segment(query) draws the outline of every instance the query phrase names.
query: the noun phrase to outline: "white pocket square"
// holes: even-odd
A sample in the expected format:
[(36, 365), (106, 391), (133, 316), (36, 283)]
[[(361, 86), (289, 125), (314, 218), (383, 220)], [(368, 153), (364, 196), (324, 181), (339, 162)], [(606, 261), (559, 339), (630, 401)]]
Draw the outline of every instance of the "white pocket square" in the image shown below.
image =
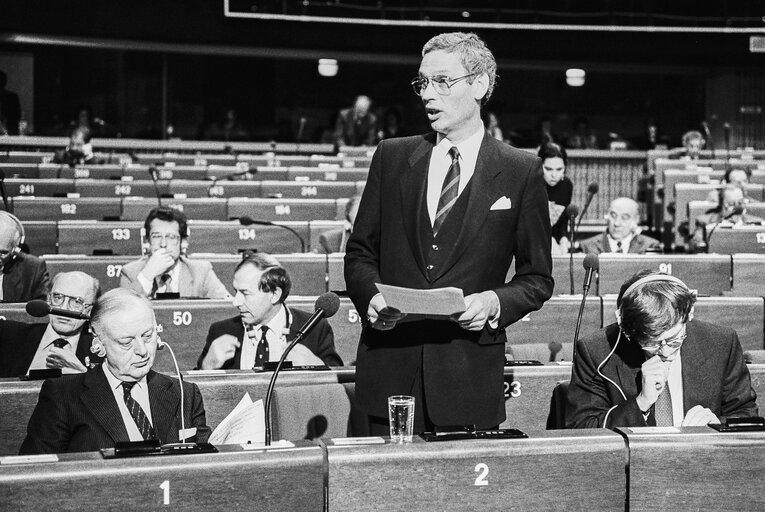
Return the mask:
[(501, 196), (491, 207), (490, 210), (506, 210), (511, 208), (512, 204), (510, 199), (505, 196)]

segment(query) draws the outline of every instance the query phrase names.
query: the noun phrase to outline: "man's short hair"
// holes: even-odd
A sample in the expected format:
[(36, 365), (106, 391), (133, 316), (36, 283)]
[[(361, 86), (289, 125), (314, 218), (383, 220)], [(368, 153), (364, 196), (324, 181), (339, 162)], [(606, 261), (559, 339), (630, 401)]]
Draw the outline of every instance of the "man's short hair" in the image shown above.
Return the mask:
[(58, 280), (64, 276), (76, 274), (88, 278), (90, 281), (91, 289), (90, 291), (96, 301), (101, 295), (101, 288), (100, 283), (97, 279), (90, 275), (84, 272), (78, 271), (71, 271), (69, 272), (59, 272), (55, 274), (51, 282), (51, 290), (53, 290)]
[[(496, 72), (497, 67), (495, 58), (482, 39), (473, 33), (453, 32), (439, 34), (424, 44), (422, 51), (422, 57), (433, 51), (442, 50), (449, 53), (456, 52), (459, 56), (462, 64), (468, 73), (487, 74), (489, 81), (487, 91), (481, 103), (486, 103), (490, 98), (494, 89), (497, 77)], [(476, 77), (472, 76), (467, 82), (472, 83)]]
[(188, 238), (188, 223), (186, 215), (179, 210), (165, 206), (158, 206), (151, 210), (146, 219), (144, 225), (145, 235), (148, 239), (151, 228), (151, 222), (156, 219), (167, 222), (177, 222), (179, 226), (179, 233), (182, 238)]
[(111, 314), (130, 315), (132, 307), (137, 303), (144, 304), (153, 313), (152, 305), (148, 298), (131, 289), (119, 287), (108, 291), (102, 295), (96, 300), (91, 313), (91, 324), (94, 330), (100, 333), (104, 331), (102, 328), (107, 322), (108, 318)]
[(75, 138), (77, 134), (81, 134), (84, 143), (89, 143), (92, 138), (92, 131), (88, 128), (83, 126), (79, 126), (72, 130), (71, 135), (70, 133), (70, 138)]
[[(696, 300), (696, 295), (684, 284), (679, 283), (676, 279), (669, 280), (660, 278), (667, 275), (657, 271), (646, 270), (636, 274), (623, 283), (617, 298), (617, 307), (620, 313), (622, 330), (629, 339), (640, 342), (656, 338), (680, 322), (687, 322)], [(639, 285), (625, 295), (630, 286), (639, 280), (649, 276), (659, 276), (659, 278)]]
[(751, 180), (752, 174), (752, 169), (748, 167), (737, 167), (735, 168), (731, 167), (726, 170), (724, 174), (724, 178), (723, 178), (726, 183), (730, 182), (730, 174), (736, 171), (743, 172), (746, 174), (747, 180)]
[(281, 288), (281, 295), (279, 299), (279, 303), (283, 303), (287, 298), (291, 289), (291, 280), (288, 273), (280, 264), (277, 259), (270, 255), (265, 253), (248, 251), (243, 254), (242, 260), (236, 267), (234, 273), (238, 272), (244, 265), (251, 265), (263, 272), (260, 278), (259, 285), (259, 290), (266, 293), (273, 293), (277, 288)]
[(682, 138), (682, 145), (687, 146), (691, 140), (698, 139), (703, 141), (701, 142), (705, 142), (703, 135), (699, 131), (695, 130), (692, 130), (685, 133)]
[(550, 158), (562, 158), (565, 167), (567, 164), (567, 153), (565, 149), (560, 145), (556, 143), (552, 142), (548, 142), (541, 145), (537, 155), (543, 160)]

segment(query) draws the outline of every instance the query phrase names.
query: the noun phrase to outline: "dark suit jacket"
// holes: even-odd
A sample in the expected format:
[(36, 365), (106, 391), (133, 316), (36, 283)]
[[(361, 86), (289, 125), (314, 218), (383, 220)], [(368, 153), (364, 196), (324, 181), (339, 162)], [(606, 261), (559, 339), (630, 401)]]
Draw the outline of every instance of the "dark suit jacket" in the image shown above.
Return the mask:
[[(20, 454), (81, 452), (114, 447), (116, 442), (130, 440), (113, 393), (102, 368), (98, 367), (84, 373), (46, 380), (41, 389), (37, 405), (29, 421), (26, 437), (20, 449)], [(161, 443), (179, 442), (178, 432), (181, 427), (179, 412), (180, 404), (180, 389), (177, 379), (150, 371), (147, 377), (151, 414), (155, 431)], [(187, 441), (206, 441), (211, 431), (206, 425), (204, 406), (201, 394), (196, 384), (184, 382), (184, 411), (186, 428), (197, 427), (197, 435)]]
[[(26, 374), (38, 348), (43, 335), (48, 325), (47, 323), (37, 323), (31, 324), (8, 320), (0, 320), (0, 378), (17, 377)], [(95, 361), (96, 357), (90, 352), (92, 337), (88, 330), (87, 322), (82, 328), (77, 347), (76, 355), (82, 364), (87, 366), (85, 358)]]
[[(425, 320), (401, 322), (391, 331), (380, 331), (364, 326), (358, 350), (356, 378), (356, 396), (362, 410), (372, 415), (387, 417), (387, 396), (410, 393), (415, 376), (421, 369), (429, 417), (437, 425), (460, 425), (495, 426), (504, 420), (503, 376), (505, 328), (530, 312), (539, 309), (552, 293), (549, 209), (539, 158), (484, 135), (473, 177), (443, 224), (435, 240), (427, 215), (426, 194), (429, 163), (437, 134), (427, 135), (381, 141), (373, 158), (354, 229), (346, 247), (345, 274), (348, 292), (358, 312), (365, 318), (370, 300), (378, 292), (375, 282), (424, 290), (451, 286), (461, 288), (465, 295), (491, 290), (497, 293), (501, 307), (499, 330), (465, 331), (452, 321)], [(514, 258), (516, 272), (509, 284), (504, 281)], [(507, 209), (490, 209), (502, 197)], [(463, 216), (453, 215), (464, 196)], [(426, 267), (433, 259), (443, 262), (429, 271)], [(454, 243), (440, 243), (450, 238)]]
[[(608, 418), (608, 427), (627, 426), (643, 426), (656, 423), (652, 415), (645, 421), (636, 401), (641, 388), (641, 366), (646, 360), (643, 352), (636, 343), (630, 343), (623, 335), (615, 352), (600, 371), (620, 386), (627, 398), (623, 398), (617, 389), (597, 374), (597, 368), (613, 348), (618, 336), (619, 327), (615, 323), (577, 342), (577, 356), (574, 363), (567, 401), (566, 424), (568, 428), (602, 428), (606, 413), (612, 406), (616, 406)], [(697, 404), (707, 407), (723, 421), (724, 417), (757, 416), (756, 394), (751, 385), (750, 376), (744, 360), (739, 339), (732, 329), (694, 320), (687, 324), (687, 338), (681, 348), (684, 413)]]
[[(326, 320), (322, 318), (314, 329), (300, 342), (308, 348), (328, 366), (343, 366), (342, 360), (335, 350), (334, 338), (332, 328)], [(241, 342), (244, 338), (244, 327), (240, 317), (236, 316), (219, 322), (213, 323), (210, 327), (204, 348), (198, 359), (197, 368), (200, 368), (212, 342), (221, 335), (228, 334), (234, 336)], [(289, 308), (292, 318), (289, 328), (288, 341), (292, 340), (311, 315), (305, 311)], [(241, 360), (241, 347), (236, 350), (234, 357), (226, 362), (221, 369), (239, 369)]]
[(35, 299), (45, 300), (50, 289), (50, 279), (45, 261), (29, 254), (19, 253), (14, 261), (4, 267), (3, 272), (4, 276), (2, 285), (3, 295), (2, 302), (25, 302)]
[(336, 123), (334, 136), (336, 144), (339, 146), (345, 145), (349, 146), (374, 145), (377, 135), (377, 119), (375, 115), (370, 112), (364, 117), (358, 120), (354, 118), (354, 108), (348, 108), (340, 111)]
[[(598, 254), (611, 252), (607, 232), (580, 242), (580, 249), (584, 252)], [(631, 254), (644, 254), (649, 250), (659, 251), (661, 248), (658, 241), (650, 237), (640, 234), (632, 238), (628, 251)]]

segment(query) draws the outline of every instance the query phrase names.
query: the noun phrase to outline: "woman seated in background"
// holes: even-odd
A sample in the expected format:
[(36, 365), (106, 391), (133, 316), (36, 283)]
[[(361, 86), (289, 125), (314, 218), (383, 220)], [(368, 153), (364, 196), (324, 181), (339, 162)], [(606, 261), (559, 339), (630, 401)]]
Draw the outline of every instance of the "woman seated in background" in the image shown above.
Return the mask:
[(569, 216), (566, 212), (566, 207), (571, 203), (573, 191), (573, 183), (565, 174), (567, 162), (567, 154), (565, 149), (555, 142), (548, 142), (541, 145), (537, 155), (543, 160), (542, 167), (547, 192), (552, 236), (552, 254), (567, 254), (569, 249), (569, 241), (567, 236), (569, 221)]
[[(724, 186), (728, 184), (733, 185), (741, 189), (744, 197), (744, 203), (747, 204), (751, 202), (759, 202), (758, 200), (753, 198), (747, 194), (746, 186), (749, 184), (752, 172), (751, 169), (729, 168), (726, 172), (720, 184)], [(705, 200), (718, 204), (720, 194), (719, 190), (711, 190)]]

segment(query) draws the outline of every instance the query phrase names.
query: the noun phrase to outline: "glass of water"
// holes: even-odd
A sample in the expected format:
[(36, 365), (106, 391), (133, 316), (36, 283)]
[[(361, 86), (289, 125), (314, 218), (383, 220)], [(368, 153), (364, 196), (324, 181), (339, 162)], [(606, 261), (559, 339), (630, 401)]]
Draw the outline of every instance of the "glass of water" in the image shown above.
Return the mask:
[(395, 395), (388, 398), (389, 412), (390, 436), (392, 443), (407, 443), (412, 441), (413, 433), (414, 413), (415, 401), (414, 397), (405, 395)]

